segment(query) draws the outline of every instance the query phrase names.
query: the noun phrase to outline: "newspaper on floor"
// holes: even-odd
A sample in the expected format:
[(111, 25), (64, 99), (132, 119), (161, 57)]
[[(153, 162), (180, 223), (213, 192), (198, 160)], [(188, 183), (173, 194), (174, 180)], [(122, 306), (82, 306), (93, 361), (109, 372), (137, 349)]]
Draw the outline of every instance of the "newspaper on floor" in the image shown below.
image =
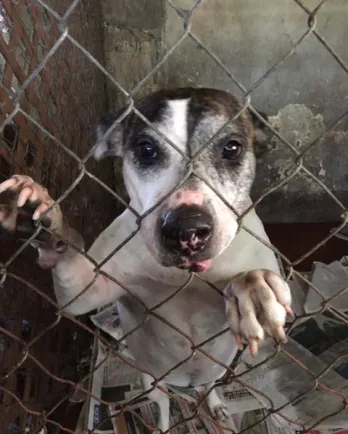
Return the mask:
[[(302, 284), (302, 289), (305, 296), (304, 307), (306, 314), (309, 314), (306, 322), (301, 324), (293, 330), (291, 336), (312, 353), (323, 360), (324, 352), (331, 350), (338, 355), (337, 350), (348, 337), (348, 328), (346, 325), (348, 322), (348, 291), (342, 292), (348, 285), (348, 255), (339, 260), (327, 265), (318, 262), (313, 264), (312, 272), (308, 280), (320, 291), (321, 296), (308, 285)], [(328, 304), (336, 312), (333, 313), (327, 310), (320, 314), (315, 314), (321, 309), (323, 300), (329, 300)], [(344, 377), (348, 379), (348, 375)]]
[[(274, 415), (269, 415), (265, 421), (267, 432), (267, 434), (302, 434), (304, 430), (299, 430), (293, 427), (286, 424), (282, 425), (279, 424), (279, 420), (276, 420)], [(315, 428), (308, 431), (307, 430), (307, 434), (348, 434), (348, 430), (344, 428)], [(258, 434), (257, 430), (254, 434)]]
[(96, 327), (102, 330), (116, 340), (119, 344), (119, 350), (127, 353), (127, 347), (126, 342), (121, 340), (123, 336), (123, 332), (121, 328), (120, 320), (117, 308), (117, 303), (113, 303), (115, 304), (110, 305), (96, 314), (89, 317)]
[[(157, 410), (156, 404), (152, 404), (140, 407), (130, 412), (125, 412), (116, 418), (113, 418), (114, 424), (114, 432), (118, 434), (148, 434), (152, 432), (156, 429)], [(170, 403), (170, 418), (171, 434), (208, 434), (219, 433), (203, 418), (197, 417), (192, 419), (193, 414), (191, 409), (189, 407), (189, 403), (172, 399)], [(114, 408), (110, 407), (109, 410), (111, 415)], [(230, 429), (236, 429), (233, 425)]]
[[(280, 426), (279, 422), (275, 420), (274, 415), (270, 415), (261, 409), (236, 414), (232, 414), (231, 417), (233, 424), (228, 427), (236, 433), (242, 432), (248, 434), (302, 434), (302, 430), (292, 426)], [(155, 426), (155, 418), (156, 410), (153, 403), (151, 406), (144, 406), (136, 410), (132, 413), (126, 413), (114, 419), (114, 434), (150, 434), (151, 430), (146, 426), (151, 427)], [(231, 431), (224, 430), (213, 426), (203, 419), (194, 420), (187, 424), (181, 424), (171, 430), (171, 434), (223, 434)], [(187, 409), (187, 405), (175, 402), (173, 407), (170, 422), (171, 426), (189, 416), (191, 411)], [(315, 429), (308, 431), (308, 434), (348, 434), (348, 430), (337, 428), (335, 429)], [(111, 406), (110, 413), (111, 415), (113, 410)]]
[[(241, 377), (244, 382), (262, 394), (251, 391), (268, 409), (284, 406), (279, 413), (274, 414), (274, 420), (279, 422), (279, 427), (296, 428), (300, 431), (319, 423), (319, 429), (348, 428), (348, 409), (345, 409), (344, 400), (348, 393), (348, 381), (332, 369), (326, 372), (327, 364), (313, 354), (293, 339), (290, 338), (284, 349), (290, 356), (282, 352), (277, 353), (273, 345), (267, 343), (262, 345), (257, 356), (253, 358), (246, 350), (237, 369), (238, 374), (245, 372)], [(316, 387), (316, 381), (314, 377), (324, 373), (320, 378), (319, 383), (327, 388), (327, 391)], [(335, 391), (330, 393), (328, 389)], [(286, 419), (293, 423), (287, 423)]]
[[(298, 299), (299, 291), (292, 288), (293, 295), (298, 298), (295, 310), (297, 315), (301, 314), (299, 305), (303, 302), (304, 313), (312, 314), (320, 310), (323, 299), (330, 299), (330, 306), (340, 313), (343, 320), (327, 311), (321, 314), (310, 315), (292, 331), (290, 342), (282, 348), (293, 358), (299, 360), (310, 371), (317, 375), (326, 369), (329, 371), (318, 381), (343, 395), (337, 395), (321, 390), (310, 391), (307, 396), (302, 396), (295, 404), (287, 406), (282, 410), (282, 414), (293, 420), (298, 418), (298, 423), (309, 427), (320, 421), (318, 426), (311, 431), (315, 434), (324, 434), (335, 433), (348, 434), (348, 413), (344, 406), (343, 401), (348, 395), (348, 328), (345, 324), (344, 319), (348, 319), (347, 315), (348, 307), (348, 292), (342, 292), (348, 285), (348, 257), (344, 257), (340, 260), (327, 265), (320, 263), (314, 263), (309, 279), (320, 292), (321, 296), (316, 293), (311, 287), (298, 280), (301, 287), (302, 293)], [(275, 359), (261, 366), (250, 375), (251, 379), (249, 384), (270, 397), (277, 407), (306, 392), (314, 382), (310, 374), (285, 355), (279, 354)], [(296, 430), (280, 416), (272, 415), (271, 419), (267, 418), (268, 424), (268, 430), (271, 434), (286, 433), (296, 434)], [(272, 348), (265, 346), (263, 357), (272, 354)], [(336, 411), (340, 412), (325, 420), (321, 420)]]
[[(330, 306), (342, 313), (343, 312), (348, 311), (348, 256), (344, 256), (340, 261), (336, 261), (328, 265), (318, 262), (314, 262), (311, 279), (311, 283), (318, 289), (319, 294), (310, 286), (305, 303), (305, 309), (307, 313), (311, 313), (319, 311), (321, 309), (323, 301), (330, 299)], [(346, 287), (346, 291), (342, 292)]]
[[(96, 361), (96, 367), (104, 360), (106, 361), (94, 372), (91, 393), (95, 396), (90, 399), (88, 415), (87, 428), (98, 434), (143, 434), (152, 432), (155, 428), (158, 414), (157, 406), (145, 396), (129, 406), (129, 401), (144, 392), (141, 382), (141, 374), (118, 357), (110, 356), (105, 360), (107, 354), (103, 345), (99, 341), (98, 346), (98, 355)], [(174, 434), (187, 434), (191, 433), (206, 434), (219, 434), (214, 425), (203, 417), (198, 417), (191, 421), (193, 414), (193, 407), (197, 400), (198, 396), (184, 394), (176, 390), (176, 398), (170, 400), (170, 424), (175, 427), (170, 431)], [(120, 412), (120, 404), (127, 404), (127, 411)], [(232, 418), (228, 427), (235, 429)]]
[[(100, 340), (98, 338), (97, 349), (97, 355), (95, 364), (98, 368), (93, 375), (91, 393), (99, 399), (90, 398), (88, 417), (88, 429), (94, 429), (96, 434), (114, 434), (113, 422), (109, 414), (109, 406), (113, 404), (121, 405), (126, 403), (140, 395), (143, 391), (140, 372), (129, 364), (112, 354), (108, 354)], [(136, 408), (150, 402), (146, 397), (138, 400), (131, 408)], [(130, 363), (134, 362), (128, 358)], [(128, 354), (124, 356), (127, 359)]]
[(287, 283), (289, 284), (292, 296), (292, 302), (291, 306), (294, 313), (297, 318), (296, 323), (297, 326), (306, 321), (310, 318), (306, 314), (304, 306), (307, 295), (308, 288), (306, 283), (297, 276), (295, 275), (293, 280)]

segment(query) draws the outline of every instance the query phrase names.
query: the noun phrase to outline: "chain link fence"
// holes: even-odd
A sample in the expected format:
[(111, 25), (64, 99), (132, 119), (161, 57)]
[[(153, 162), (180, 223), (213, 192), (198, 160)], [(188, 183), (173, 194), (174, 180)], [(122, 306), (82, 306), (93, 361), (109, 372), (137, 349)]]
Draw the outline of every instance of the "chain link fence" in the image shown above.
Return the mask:
[[(192, 19), (205, 0), (198, 0), (189, 12), (177, 7), (173, 0), (165, 0), (182, 20), (183, 30), (181, 37), (170, 47), (152, 70), (131, 90), (125, 89), (103, 65), (100, 9), (97, 2), (89, 1), (2, 0), (1, 4), (0, 41), (2, 84), (0, 90), (1, 125), (3, 141), (0, 151), (0, 172), (2, 181), (15, 173), (26, 173), (45, 185), (69, 218), (70, 224), (81, 232), (88, 244), (127, 204), (117, 192), (112, 164), (108, 170), (102, 172), (92, 161), (93, 128), (97, 117), (106, 110), (105, 80), (111, 82), (127, 101), (127, 110), (123, 115), (133, 112), (152, 128), (156, 128), (134, 107), (134, 96), (154, 75), (184, 41), (189, 38), (217, 64), (244, 94), (243, 111), (249, 109), (259, 116), (252, 106), (252, 93), (287, 59), (292, 56), (309, 35), (313, 35), (332, 56), (338, 66), (348, 74), (348, 67), (317, 29), (317, 17), (326, 0), (322, 0), (312, 11), (299, 0), (293, 2), (308, 15), (308, 26), (289, 51), (284, 55), (247, 90), (222, 61), (192, 30)], [(86, 381), (94, 372), (82, 375), (76, 364), (89, 350), (93, 338), (103, 339), (86, 321), (71, 317), (60, 310), (53, 297), (49, 275), (42, 271), (34, 271), (29, 241), (20, 246), (3, 242), (1, 254), (0, 329), (1, 346), (5, 349), (0, 355), (0, 425), (2, 432), (23, 432), (30, 425), (30, 432), (38, 432), (42, 426), (57, 427), (63, 432), (74, 433), (74, 429), (55, 419), (54, 414), (67, 403), (70, 397), (78, 390), (86, 396), (92, 395), (85, 387)], [(268, 123), (270, 132), (292, 152), (295, 168), (280, 182), (262, 194), (254, 203), (253, 208), (299, 174), (309, 178), (328, 194), (341, 210), (340, 225), (293, 262), (272, 246), (267, 246), (281, 257), (288, 279), (295, 277), (310, 286), (322, 299), (320, 313), (327, 312), (344, 325), (348, 323), (345, 316), (332, 307), (333, 298), (323, 299), (320, 290), (295, 268), (331, 239), (345, 226), (348, 216), (346, 208), (327, 186), (304, 165), (304, 156), (348, 114), (348, 109), (329, 129), (301, 151)], [(347, 408), (347, 396), (327, 386), (322, 379), (326, 371), (318, 373), (311, 372), (284, 347), (276, 346), (272, 357), (284, 356), (312, 376), (313, 386), (281, 407), (266, 395), (271, 407), (253, 428), (262, 423), (272, 414), (282, 415), (285, 406), (305, 398), (311, 391), (316, 390), (338, 397), (340, 404), (335, 411), (316, 421), (316, 425)], [(143, 304), (147, 317), (154, 316), (168, 326), (175, 327), (156, 312), (157, 306), (150, 309)], [(239, 381), (234, 369), (230, 368), (223, 381)], [(204, 342), (199, 345), (192, 344), (192, 355), (198, 351), (211, 358), (203, 349)], [(110, 352), (117, 355), (119, 342), (111, 344), (103, 340)], [(100, 270), (105, 260), (95, 265), (95, 271), (115, 281), (113, 277)], [(130, 409), (133, 400), (116, 411), (113, 417)], [(302, 318), (297, 316), (289, 328), (290, 332)], [(139, 224), (155, 208), (158, 204), (143, 216), (137, 216)], [(304, 426), (302, 432), (309, 432), (314, 426)], [(159, 386), (160, 379), (155, 379), (152, 389)], [(11, 424), (19, 427), (19, 431), (11, 431)], [(191, 172), (193, 159), (189, 159), (188, 168)], [(194, 412), (187, 420), (195, 418), (198, 414)], [(38, 231), (47, 230), (39, 224)], [(245, 228), (250, 233), (262, 242), (258, 236)], [(176, 332), (186, 337), (181, 331), (175, 328)], [(99, 402), (108, 403), (94, 396)], [(114, 253), (121, 247), (116, 245)], [(184, 290), (185, 285), (176, 292)]]

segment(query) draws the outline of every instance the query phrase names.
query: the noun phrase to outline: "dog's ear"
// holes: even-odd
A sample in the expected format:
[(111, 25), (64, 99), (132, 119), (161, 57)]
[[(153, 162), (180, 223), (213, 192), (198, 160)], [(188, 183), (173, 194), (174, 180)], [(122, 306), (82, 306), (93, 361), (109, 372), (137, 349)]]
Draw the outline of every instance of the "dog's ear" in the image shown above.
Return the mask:
[[(268, 148), (269, 139), (268, 129), (264, 122), (259, 119), (250, 109), (248, 114), (250, 114), (254, 129), (255, 134), (254, 141), (254, 145), (255, 155), (259, 155), (265, 152)], [(268, 116), (264, 112), (258, 111), (258, 113), (264, 120), (268, 122)]]
[[(96, 130), (96, 146), (93, 153), (96, 160), (100, 160), (107, 157), (111, 157), (122, 156), (123, 132), (123, 123), (115, 123), (120, 115), (112, 115), (108, 114), (100, 118)], [(109, 134), (105, 138), (104, 136), (108, 129), (113, 126), (113, 127)]]

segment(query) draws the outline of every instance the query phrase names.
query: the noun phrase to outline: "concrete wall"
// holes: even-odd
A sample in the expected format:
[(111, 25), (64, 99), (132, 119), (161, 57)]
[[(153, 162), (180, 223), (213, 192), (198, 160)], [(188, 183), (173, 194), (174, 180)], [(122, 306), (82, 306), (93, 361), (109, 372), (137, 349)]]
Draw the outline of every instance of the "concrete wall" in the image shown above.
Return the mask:
[[(253, 0), (211, 0), (204, 3), (194, 15), (192, 31), (216, 54), (239, 81), (247, 88), (251, 86), (288, 51), (307, 30), (307, 16), (293, 0), (264, 0), (260, 3)], [(348, 76), (330, 54), (313, 35), (308, 35), (293, 55), (277, 68), (252, 94), (252, 104), (270, 115), (272, 124), (289, 140), (299, 148), (307, 145), (330, 126), (347, 109), (348, 87)], [(183, 33), (183, 21), (173, 9), (163, 0), (102, 0), (105, 22), (105, 44), (107, 69), (129, 90), (146, 75), (166, 51)], [(288, 185), (267, 197), (257, 209), (265, 221), (274, 222), (309, 221), (339, 221), (340, 209), (330, 197), (311, 179), (303, 175), (297, 175)], [(188, 37), (173, 54), (159, 72), (148, 81), (139, 95), (163, 87), (186, 86), (209, 86), (231, 91), (242, 98), (242, 93), (227, 75), (201, 47)], [(348, 203), (348, 177), (346, 173), (348, 150), (347, 122), (344, 121), (305, 156), (305, 165), (340, 198)], [(348, 63), (346, 44), (348, 37), (348, 4), (343, 0), (325, 3), (319, 13), (317, 29), (340, 56)], [(277, 140), (271, 140), (269, 152), (260, 159), (253, 195), (257, 197), (266, 190), (280, 182), (294, 168), (292, 152)], [(120, 107), (122, 100), (119, 94), (109, 91), (110, 108)], [(184, 11), (188, 10), (195, 4), (194, 0), (176, 0), (175, 4)], [(319, 0), (305, 0), (304, 4), (311, 10), (317, 6)]]

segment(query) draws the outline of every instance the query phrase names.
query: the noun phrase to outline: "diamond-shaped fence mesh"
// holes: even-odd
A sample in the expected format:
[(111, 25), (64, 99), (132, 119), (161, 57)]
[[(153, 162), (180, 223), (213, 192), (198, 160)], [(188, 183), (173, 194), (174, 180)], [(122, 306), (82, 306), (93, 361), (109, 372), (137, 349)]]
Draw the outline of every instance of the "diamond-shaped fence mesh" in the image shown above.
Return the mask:
[[(0, 149), (0, 177), (2, 182), (13, 174), (26, 174), (45, 186), (59, 203), (71, 226), (80, 231), (88, 245), (124, 208), (127, 202), (121, 200), (112, 164), (98, 168), (91, 157), (95, 120), (105, 111), (107, 86), (112, 86), (127, 101), (128, 113), (133, 112), (152, 128), (156, 129), (134, 105), (135, 94), (143, 90), (184, 41), (190, 40), (209, 57), (209, 61), (220, 67), (243, 96), (243, 107), (235, 119), (248, 109), (254, 111), (252, 104), (253, 94), (311, 35), (331, 54), (337, 68), (348, 74), (348, 67), (317, 29), (317, 18), (326, 1), (322, 0), (314, 9), (308, 9), (301, 0), (293, 1), (308, 17), (308, 24), (287, 53), (282, 54), (266, 72), (247, 88), (212, 50), (192, 30), (192, 21), (205, 0), (197, 0), (189, 11), (180, 8), (171, 0), (165, 0), (182, 22), (183, 29), (180, 37), (132, 89), (125, 89), (116, 76), (104, 68), (100, 4), (95, 1), (45, 0), (2, 0), (0, 4), (0, 37), (1, 85), (0, 90), (2, 142)], [(78, 390), (86, 398), (92, 394), (86, 387), (93, 373), (82, 368), (79, 362), (89, 357), (93, 338), (102, 339), (84, 319), (74, 318), (60, 310), (53, 295), (50, 274), (35, 267), (30, 241), (20, 244), (2, 241), (0, 254), (1, 266), (0, 317), (0, 429), (2, 433), (37, 432), (44, 426), (70, 433), (75, 432), (63, 411), (72, 395)], [(348, 210), (323, 181), (306, 167), (305, 158), (309, 151), (346, 116), (346, 112), (333, 122), (331, 127), (301, 150), (268, 123), (267, 128), (292, 155), (293, 167), (279, 183), (263, 193), (248, 211), (300, 174), (315, 183), (332, 198), (340, 212), (336, 219), (342, 223), (293, 262), (269, 244), (282, 259), (287, 279), (295, 277), (307, 284), (320, 295), (320, 291), (296, 269), (300, 264), (337, 234), (346, 223)], [(347, 407), (347, 398), (343, 393), (328, 386), (323, 378), (326, 371), (312, 372), (285, 346), (277, 345), (271, 358), (285, 357), (312, 379), (311, 388), (281, 405), (255, 389), (270, 405), (258, 422), (252, 424), (253, 431), (274, 413), (291, 421), (283, 414), (286, 407), (305, 398), (314, 390), (336, 399), (337, 408), (309, 426), (303, 426), (302, 431), (307, 432)], [(346, 316), (332, 307), (333, 298), (322, 298), (320, 313), (326, 312), (343, 325), (347, 324)], [(140, 301), (148, 317), (152, 316), (188, 339), (186, 335), (157, 312), (159, 305), (150, 308)], [(115, 277), (107, 275), (101, 268), (110, 256), (95, 264), (95, 272), (115, 281)], [(233, 368), (229, 368), (223, 382), (241, 381)], [(191, 342), (192, 358), (197, 351), (212, 359), (203, 348), (204, 342), (197, 345)], [(116, 417), (130, 410), (134, 399), (106, 418)], [(117, 356), (119, 341), (111, 344), (104, 340), (105, 345)], [(195, 155), (187, 160), (187, 174), (193, 171)], [(159, 202), (142, 216), (136, 215), (138, 224), (157, 207)], [(194, 419), (201, 407), (201, 402), (186, 419)], [(302, 318), (297, 316), (289, 328), (289, 333)], [(162, 378), (155, 378), (152, 388), (158, 387)], [(134, 233), (120, 246), (115, 246), (114, 253), (127, 243)], [(171, 371), (185, 363), (186, 359), (172, 367)], [(96, 400), (108, 405), (107, 401), (94, 396)], [(176, 146), (169, 139), (165, 138), (170, 146)], [(251, 374), (259, 367), (250, 367)], [(39, 224), (38, 230), (47, 230)], [(185, 290), (185, 284), (176, 293)], [(339, 360), (333, 360), (328, 369)]]

